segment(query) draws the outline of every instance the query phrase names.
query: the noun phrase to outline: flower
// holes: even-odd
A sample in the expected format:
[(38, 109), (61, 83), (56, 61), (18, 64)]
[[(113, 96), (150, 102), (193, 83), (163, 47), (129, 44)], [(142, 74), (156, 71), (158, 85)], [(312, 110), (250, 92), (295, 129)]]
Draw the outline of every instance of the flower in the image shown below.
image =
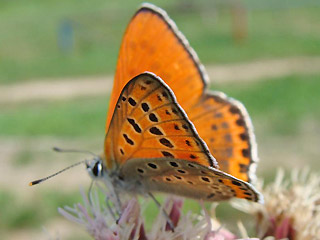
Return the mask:
[(258, 182), (258, 188), (264, 196), (265, 204), (261, 205), (247, 202), (233, 202), (233, 206), (239, 209), (255, 216), (257, 221), (256, 222), (257, 235), (262, 239), (268, 236), (272, 236), (275, 239), (304, 240), (319, 239), (320, 233), (320, 210), (319, 206), (320, 202), (320, 177), (314, 174), (312, 174), (306, 169), (300, 171), (296, 170), (292, 171), (290, 180), (285, 180), (283, 170), (278, 170), (275, 182), (265, 187), (263, 187), (262, 181)]
[[(218, 240), (236, 240), (236, 236), (220, 225), (216, 219), (211, 218), (203, 206), (200, 214), (195, 214), (190, 211), (183, 215), (182, 208), (184, 200), (179, 197), (168, 196), (161, 207), (158, 214), (153, 222), (151, 229), (145, 230), (145, 222), (139, 202), (135, 197), (131, 198), (124, 203), (119, 215), (117, 213), (116, 201), (109, 192), (105, 192), (102, 188), (99, 188), (100, 193), (102, 192), (109, 200), (104, 203), (99, 198), (98, 189), (90, 191), (89, 196), (86, 195), (82, 189), (83, 204), (75, 204), (72, 208), (67, 206), (63, 208), (58, 209), (61, 214), (68, 219), (84, 227), (89, 234), (95, 239), (100, 240), (121, 240), (125, 239), (136, 240), (164, 240), (168, 239), (181, 240), (193, 239)], [(167, 221), (172, 221), (174, 229), (173, 231)], [(145, 206), (148, 200), (144, 200), (141, 206)], [(169, 214), (164, 214), (164, 211)]]

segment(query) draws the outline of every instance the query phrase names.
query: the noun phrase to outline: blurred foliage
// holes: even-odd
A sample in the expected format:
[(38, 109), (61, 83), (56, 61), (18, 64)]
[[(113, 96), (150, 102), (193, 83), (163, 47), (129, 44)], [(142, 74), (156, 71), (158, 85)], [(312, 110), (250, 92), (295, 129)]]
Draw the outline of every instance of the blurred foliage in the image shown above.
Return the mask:
[[(78, 76), (109, 73), (113, 73), (115, 66), (122, 35), (130, 18), (141, 2), (136, 0), (130, 1), (76, 0), (65, 1), (61, 0), (48, 1), (28, 0), (0, 1), (0, 83), (12, 83), (37, 78), (69, 76)], [(300, 8), (296, 7), (302, 5), (299, 0), (281, 1), (227, 1), (216, 0), (182, 1), (177, 0), (167, 1), (155, 0), (154, 3), (165, 9), (176, 22), (181, 31), (185, 34), (203, 62), (223, 63), (245, 61), (260, 58), (267, 58), (306, 55), (320, 55), (320, 36), (319, 32), (320, 14), (320, 5), (313, 1), (306, 1)], [(233, 38), (234, 30), (240, 19), (242, 21), (243, 35), (239, 42)], [(59, 42), (69, 37), (69, 42), (63, 47)]]
[[(222, 91), (235, 98), (243, 102), (253, 119), (259, 121), (266, 121), (268, 128), (265, 133), (276, 135), (293, 135), (299, 133), (300, 126), (305, 119), (320, 119), (320, 97), (319, 93), (320, 85), (320, 75), (312, 75), (308, 76), (291, 76), (272, 79), (268, 79), (254, 83), (236, 83), (220, 85), (211, 88)], [(103, 136), (108, 102), (105, 97), (91, 97), (90, 99), (86, 98), (81, 98), (69, 101), (39, 102), (31, 104), (11, 105), (3, 106), (0, 118), (0, 126), (7, 126), (2, 130), (1, 135), (22, 136), (39, 136), (43, 135), (58, 136), (71, 136), (75, 137), (84, 136)]]
[(27, 228), (37, 228), (39, 227), (38, 223), (43, 222), (43, 223), (50, 219), (50, 218), (58, 216), (57, 208), (66, 205), (72, 205), (77, 202), (82, 201), (78, 191), (71, 193), (54, 192), (46, 191), (38, 191), (29, 199), (22, 198), (18, 196), (19, 193), (7, 190), (0, 190), (0, 202), (1, 206), (7, 206), (2, 208), (0, 219), (0, 229)]
[(26, 151), (19, 151), (16, 155), (13, 162), (11, 163), (16, 167), (24, 167), (33, 163), (34, 163), (34, 152), (25, 150)]

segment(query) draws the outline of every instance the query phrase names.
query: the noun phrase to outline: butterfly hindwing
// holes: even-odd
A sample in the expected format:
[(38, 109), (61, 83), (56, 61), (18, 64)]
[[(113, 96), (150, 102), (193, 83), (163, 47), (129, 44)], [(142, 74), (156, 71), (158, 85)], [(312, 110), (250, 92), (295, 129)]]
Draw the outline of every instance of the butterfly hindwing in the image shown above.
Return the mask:
[(174, 158), (183, 159), (198, 163), (207, 166), (216, 167), (216, 161), (211, 155), (206, 145), (198, 135), (193, 125), (188, 119), (185, 113), (176, 101), (174, 94), (166, 84), (158, 77), (149, 73), (144, 73), (132, 79), (124, 88), (118, 99), (109, 130), (105, 140), (105, 154), (107, 162), (107, 167), (121, 165), (134, 158)]
[(224, 94), (220, 92), (210, 92), (205, 94), (201, 100), (192, 108), (190, 110), (188, 116), (195, 126), (200, 136), (207, 144), (211, 153), (218, 161), (220, 169), (242, 180), (249, 182), (254, 178), (254, 164), (257, 160), (257, 152), (254, 135), (252, 129), (252, 125), (246, 110), (241, 103), (233, 99), (229, 98)]
[(168, 193), (196, 199), (201, 199), (205, 201), (216, 201), (227, 200), (234, 197), (241, 198), (256, 202), (263, 201), (261, 195), (256, 191), (252, 185), (214, 168), (207, 167), (185, 160), (164, 158), (156, 159), (133, 159), (124, 164), (120, 170), (120, 175), (131, 182), (138, 182), (144, 186), (145, 190), (151, 192), (155, 191)]

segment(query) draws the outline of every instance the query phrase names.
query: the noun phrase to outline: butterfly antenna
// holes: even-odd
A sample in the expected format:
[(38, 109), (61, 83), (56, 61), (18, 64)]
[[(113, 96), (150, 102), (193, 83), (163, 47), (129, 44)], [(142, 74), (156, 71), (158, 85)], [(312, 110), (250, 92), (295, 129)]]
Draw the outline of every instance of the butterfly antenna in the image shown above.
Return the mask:
[(84, 150), (67, 149), (62, 149), (58, 147), (53, 147), (53, 151), (58, 152), (62, 152), (77, 153), (84, 153), (89, 154), (95, 157), (97, 157), (99, 156), (90, 151)]
[(87, 161), (85, 160), (80, 162), (79, 162), (71, 165), (51, 175), (44, 178), (33, 181), (29, 183), (29, 187), (30, 186), (36, 185), (53, 177), (69, 169), (84, 163)]

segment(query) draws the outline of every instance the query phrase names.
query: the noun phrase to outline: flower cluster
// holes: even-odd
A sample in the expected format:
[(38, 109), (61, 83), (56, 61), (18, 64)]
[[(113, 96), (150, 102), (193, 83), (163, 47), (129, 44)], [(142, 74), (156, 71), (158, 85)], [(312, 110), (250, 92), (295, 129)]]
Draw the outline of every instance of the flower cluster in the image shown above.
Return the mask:
[[(137, 240), (150, 240), (181, 239), (230, 240), (238, 239), (235, 235), (220, 226), (217, 221), (209, 217), (204, 208), (200, 215), (189, 212), (185, 214), (182, 213), (183, 199), (176, 197), (169, 197), (166, 199), (154, 221), (151, 228), (147, 231), (145, 227), (145, 223), (140, 205), (136, 198), (132, 198), (123, 204), (122, 212), (118, 220), (115, 218), (114, 207), (106, 207), (110, 204), (103, 204), (99, 199), (97, 191), (92, 191), (89, 200), (82, 190), (84, 204), (76, 204), (72, 207), (59, 208), (59, 212), (66, 218), (83, 226), (86, 230), (94, 239), (101, 240), (120, 240), (124, 239)], [(168, 223), (168, 216), (174, 228), (173, 230)], [(165, 211), (169, 214), (166, 216), (163, 211)], [(142, 206), (146, 206), (145, 202)]]
[[(141, 205), (135, 197), (124, 200), (120, 209), (114, 194), (101, 188), (91, 191), (89, 197), (82, 191), (84, 203), (62, 209), (58, 211), (68, 219), (82, 225), (94, 239), (102, 240), (153, 240), (176, 239), (234, 240), (239, 238), (221, 225), (214, 216), (210, 216), (203, 206), (199, 215), (191, 212), (182, 213), (183, 198), (169, 196), (160, 207), (157, 215), (154, 219), (151, 227), (147, 228), (143, 215), (144, 209), (140, 206), (146, 206), (148, 200), (144, 199)], [(258, 182), (258, 188), (264, 196), (265, 205), (244, 201), (233, 201), (232, 206), (253, 215), (256, 220), (256, 234), (258, 238), (249, 239), (278, 240), (282, 239), (293, 240), (307, 240), (320, 239), (320, 177), (307, 171), (293, 171), (290, 179), (284, 179), (284, 172), (280, 170), (274, 182), (264, 187), (262, 181)], [(245, 228), (239, 223), (239, 227), (242, 237), (247, 236)], [(98, 196), (99, 190), (109, 201), (100, 200)]]
[(264, 196), (265, 204), (261, 205), (247, 202), (234, 202), (233, 206), (255, 216), (256, 220), (256, 228), (258, 237), (262, 239), (269, 237), (273, 237), (273, 239), (306, 240), (311, 240), (320, 239), (320, 177), (314, 174), (310, 174), (309, 170), (305, 169), (301, 171), (296, 170), (292, 171), (290, 179), (285, 179), (285, 175), (283, 170), (279, 170), (274, 182), (264, 187), (262, 181), (258, 182), (258, 188)]

